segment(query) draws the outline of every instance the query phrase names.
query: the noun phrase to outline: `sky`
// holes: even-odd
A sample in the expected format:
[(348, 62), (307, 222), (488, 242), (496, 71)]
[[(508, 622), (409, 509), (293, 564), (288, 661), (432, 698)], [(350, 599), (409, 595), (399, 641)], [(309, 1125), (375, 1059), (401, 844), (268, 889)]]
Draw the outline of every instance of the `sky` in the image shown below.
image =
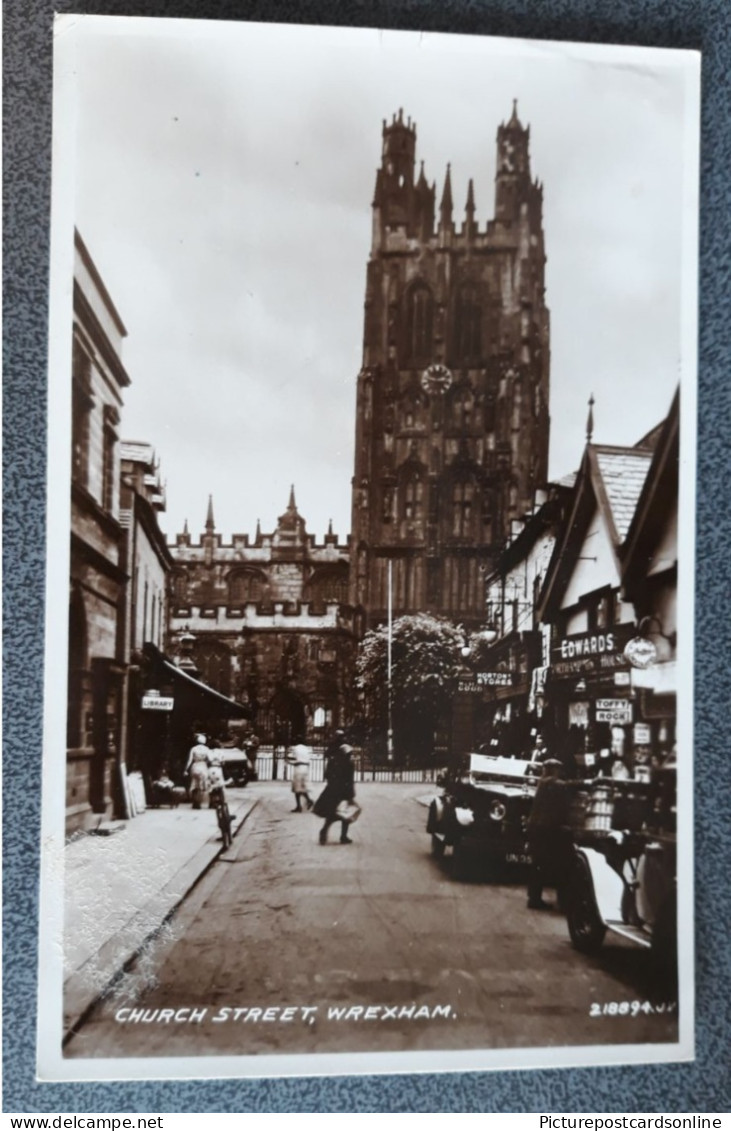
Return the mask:
[(559, 478), (578, 466), (584, 446), (588, 397), (594, 394), (594, 441), (631, 445), (665, 416), (679, 377), (686, 73), (677, 65), (678, 53), (591, 49), (473, 37), (234, 23), (73, 16), (75, 103), (58, 110), (76, 114), (75, 145), (62, 158), (73, 165), (73, 217), (127, 329), (122, 356), (132, 383), (125, 393), (121, 435), (154, 444), (167, 485), (167, 510), (160, 523), (170, 538), (188, 522), (194, 537), (203, 530), (209, 493), (218, 530), (227, 540), (233, 532), (271, 531), (286, 506), (291, 483), (308, 530), (321, 538), (330, 520), (343, 538), (349, 532), (356, 379), (361, 364), (365, 275), (370, 246), (372, 193), (380, 157), (382, 120), (402, 108), (417, 124), (417, 157), (439, 193), (450, 161), (456, 224), (461, 224), (468, 179), (473, 176), (479, 225), (493, 217), (496, 133), (517, 99), (521, 122), (529, 124), (532, 173), (543, 182), (547, 304), (551, 313), (550, 477)]

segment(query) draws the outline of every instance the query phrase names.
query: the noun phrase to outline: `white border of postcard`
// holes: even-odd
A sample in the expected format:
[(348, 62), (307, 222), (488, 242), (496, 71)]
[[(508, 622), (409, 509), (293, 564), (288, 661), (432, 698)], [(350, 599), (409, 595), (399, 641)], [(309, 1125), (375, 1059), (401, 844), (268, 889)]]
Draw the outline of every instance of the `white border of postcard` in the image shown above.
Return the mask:
[[(77, 99), (75, 80), (75, 44), (80, 22), (103, 21), (111, 35), (129, 32), (134, 24), (151, 26), (163, 22), (154, 18), (57, 15), (55, 21), (48, 419), (48, 567), (47, 574), (40, 937), (39, 941), (38, 1078), (44, 1081), (303, 1076), (618, 1065), (692, 1060), (694, 1055), (693, 844), (693, 777), (691, 759), (680, 759), (677, 790), (684, 800), (678, 816), (678, 840), (689, 848), (678, 859), (679, 923), (691, 926), (679, 932), (679, 1035), (677, 1043), (462, 1050), (422, 1052), (161, 1058), (65, 1059), (62, 1055), (62, 960), (65, 746), (66, 680), (69, 536), (68, 475), (58, 473), (70, 465), (70, 351), (68, 346), (72, 312), (74, 164)], [(626, 65), (676, 68), (685, 75), (681, 373), (681, 431), (679, 620), (688, 627), (693, 624), (694, 591), (698, 252), (700, 92), (700, 54), (688, 51), (490, 38), (483, 38), (484, 54), (527, 58), (547, 55)], [(678, 745), (681, 750), (693, 750), (693, 633), (686, 632), (678, 662)], [(225, 22), (174, 20), (176, 33), (194, 36), (225, 34)], [(338, 28), (338, 34), (357, 36), (412, 36), (417, 49), (422, 33)], [(447, 36), (427, 33), (434, 41)]]

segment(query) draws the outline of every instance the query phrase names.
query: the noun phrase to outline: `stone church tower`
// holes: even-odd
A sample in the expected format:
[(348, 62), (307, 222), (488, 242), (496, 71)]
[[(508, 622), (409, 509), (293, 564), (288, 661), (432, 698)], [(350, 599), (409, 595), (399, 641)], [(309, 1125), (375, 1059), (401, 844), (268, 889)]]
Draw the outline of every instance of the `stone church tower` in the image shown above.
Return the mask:
[(515, 103), (509, 121), (498, 128), (494, 218), (481, 227), (476, 217), (475, 190), (470, 179), (462, 224), (455, 223), (450, 166), (437, 207), (436, 185), (427, 183), (423, 167), (415, 174), (416, 126), (401, 113), (383, 126), (382, 162), (376, 176), (371, 253), (367, 269), (363, 365), (357, 384), (355, 467), (353, 480), (350, 602), (361, 611), (361, 630), (386, 619), (389, 560), (392, 564), (393, 616), (422, 611), (445, 615), (471, 628), (485, 624), (484, 576), (491, 568), (513, 520), (532, 508), (534, 489), (546, 480), (549, 430), (549, 315), (545, 303), (542, 185), (530, 177), (529, 130), (521, 125)]

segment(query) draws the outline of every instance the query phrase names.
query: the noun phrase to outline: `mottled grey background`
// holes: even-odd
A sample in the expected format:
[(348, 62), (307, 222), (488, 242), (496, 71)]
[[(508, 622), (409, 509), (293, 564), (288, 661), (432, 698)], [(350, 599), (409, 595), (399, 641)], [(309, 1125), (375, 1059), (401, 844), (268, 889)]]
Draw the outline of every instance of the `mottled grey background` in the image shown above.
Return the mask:
[[(96, 1), (4, 0), (4, 447), (4, 679), (4, 1110), (19, 1112), (48, 1111), (78, 1112), (230, 1111), (234, 1112), (725, 1111), (729, 1106), (728, 1048), (731, 1035), (731, 949), (724, 920), (731, 919), (729, 895), (729, 622), (731, 528), (728, 480), (730, 425), (729, 239), (731, 139), (729, 12), (727, 0), (496, 0), (395, 0), (378, 4), (360, 0), (239, 3), (205, 0)], [(301, 1080), (40, 1084), (35, 1081), (36, 982), (43, 655), (47, 299), (51, 136), (51, 24), (54, 11), (372, 26), (700, 49), (703, 53), (702, 183), (696, 665), (696, 805), (697, 1061), (689, 1065)]]

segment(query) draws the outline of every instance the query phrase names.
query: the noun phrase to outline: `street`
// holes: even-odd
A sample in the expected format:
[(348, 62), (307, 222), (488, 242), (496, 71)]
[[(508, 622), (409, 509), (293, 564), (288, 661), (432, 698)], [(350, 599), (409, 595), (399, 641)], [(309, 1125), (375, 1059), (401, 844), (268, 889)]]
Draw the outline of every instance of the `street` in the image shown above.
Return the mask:
[(452, 879), (449, 858), (439, 862), (430, 856), (424, 801), (433, 786), (371, 783), (357, 786), (363, 816), (352, 828), (353, 845), (340, 845), (335, 825), (328, 846), (318, 845), (319, 821), (308, 814), (291, 814), (292, 796), (285, 783), (267, 782), (248, 787), (260, 802), (230, 848), (205, 875), (147, 951), (136, 960), (109, 999), (98, 1004), (64, 1049), (67, 1057), (115, 1057), (516, 1047), (658, 1042), (677, 1039), (677, 1013), (649, 1012), (645, 953), (609, 936), (598, 958), (586, 958), (572, 949), (563, 917), (556, 912), (531, 912), (526, 908), (525, 887), (519, 876), (498, 882)]

